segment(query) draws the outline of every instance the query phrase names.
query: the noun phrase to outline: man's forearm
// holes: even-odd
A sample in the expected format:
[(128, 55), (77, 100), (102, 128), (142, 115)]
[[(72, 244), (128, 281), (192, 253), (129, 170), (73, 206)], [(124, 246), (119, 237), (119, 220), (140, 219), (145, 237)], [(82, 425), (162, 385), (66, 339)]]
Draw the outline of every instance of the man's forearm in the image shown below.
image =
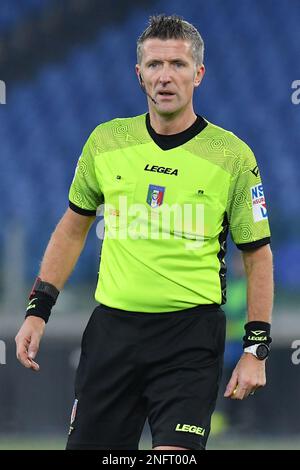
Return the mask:
[(274, 290), (273, 275), (273, 268), (272, 253), (268, 245), (243, 254), (245, 269), (247, 277), (247, 293), (248, 315), (248, 321), (261, 321), (271, 323), (273, 303), (273, 294)]
[(39, 276), (42, 280), (51, 283), (59, 290), (61, 290), (72, 272), (80, 255), (85, 243), (88, 231), (92, 221), (87, 218), (79, 228), (78, 230), (74, 230), (76, 214), (68, 212), (61, 220), (53, 233), (49, 242), (42, 261)]
[(39, 277), (44, 281), (46, 281), (52, 284), (59, 290), (61, 290), (72, 272), (83, 248), (85, 240), (76, 240), (69, 238), (62, 228), (58, 226), (52, 235), (43, 258), (40, 270)]

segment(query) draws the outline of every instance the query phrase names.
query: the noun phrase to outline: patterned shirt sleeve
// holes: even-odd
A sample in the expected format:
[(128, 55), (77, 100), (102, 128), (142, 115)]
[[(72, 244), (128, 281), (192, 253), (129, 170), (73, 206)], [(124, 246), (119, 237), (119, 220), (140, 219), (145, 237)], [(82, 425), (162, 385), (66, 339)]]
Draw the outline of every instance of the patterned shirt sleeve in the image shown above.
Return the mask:
[(95, 161), (96, 147), (94, 137), (94, 131), (87, 140), (77, 164), (74, 177), (69, 192), (69, 207), (76, 212), (82, 215), (96, 215), (97, 208), (103, 201), (103, 194), (102, 194), (95, 170)]
[(231, 237), (239, 249), (244, 250), (250, 250), (264, 245), (270, 243), (270, 231), (266, 206), (263, 188), (258, 166), (254, 155), (250, 148), (243, 142), (242, 150), (239, 161), (240, 162), (235, 173), (232, 178), (228, 197), (227, 212)]

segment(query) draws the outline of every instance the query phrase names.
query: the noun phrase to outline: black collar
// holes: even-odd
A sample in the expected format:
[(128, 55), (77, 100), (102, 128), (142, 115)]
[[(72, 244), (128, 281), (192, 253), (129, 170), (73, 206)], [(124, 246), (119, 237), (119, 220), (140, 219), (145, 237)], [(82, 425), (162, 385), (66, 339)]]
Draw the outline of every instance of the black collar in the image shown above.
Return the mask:
[(163, 150), (169, 150), (176, 147), (180, 146), (184, 144), (193, 138), (203, 130), (207, 126), (207, 122), (202, 117), (198, 115), (194, 123), (186, 130), (176, 134), (168, 135), (157, 134), (150, 124), (150, 117), (148, 112), (146, 115), (146, 126), (149, 134), (156, 144)]

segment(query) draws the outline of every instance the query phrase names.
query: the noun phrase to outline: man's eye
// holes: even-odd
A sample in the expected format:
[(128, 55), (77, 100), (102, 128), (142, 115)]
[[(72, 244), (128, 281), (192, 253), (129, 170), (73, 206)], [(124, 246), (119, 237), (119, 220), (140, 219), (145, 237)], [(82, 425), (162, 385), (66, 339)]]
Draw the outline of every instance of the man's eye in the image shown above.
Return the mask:
[(175, 62), (175, 66), (178, 67), (183, 67), (184, 65), (184, 63), (180, 62)]
[(159, 64), (157, 63), (150, 63), (149, 66), (150, 68), (154, 68)]

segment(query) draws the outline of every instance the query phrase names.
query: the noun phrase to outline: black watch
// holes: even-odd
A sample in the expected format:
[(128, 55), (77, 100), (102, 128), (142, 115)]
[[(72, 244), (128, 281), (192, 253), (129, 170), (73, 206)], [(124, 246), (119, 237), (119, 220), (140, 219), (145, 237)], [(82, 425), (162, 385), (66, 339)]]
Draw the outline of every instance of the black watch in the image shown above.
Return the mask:
[(265, 360), (269, 355), (270, 349), (266, 344), (262, 343), (258, 344), (256, 344), (249, 346), (244, 349), (244, 352), (253, 354), (257, 359), (261, 360)]

